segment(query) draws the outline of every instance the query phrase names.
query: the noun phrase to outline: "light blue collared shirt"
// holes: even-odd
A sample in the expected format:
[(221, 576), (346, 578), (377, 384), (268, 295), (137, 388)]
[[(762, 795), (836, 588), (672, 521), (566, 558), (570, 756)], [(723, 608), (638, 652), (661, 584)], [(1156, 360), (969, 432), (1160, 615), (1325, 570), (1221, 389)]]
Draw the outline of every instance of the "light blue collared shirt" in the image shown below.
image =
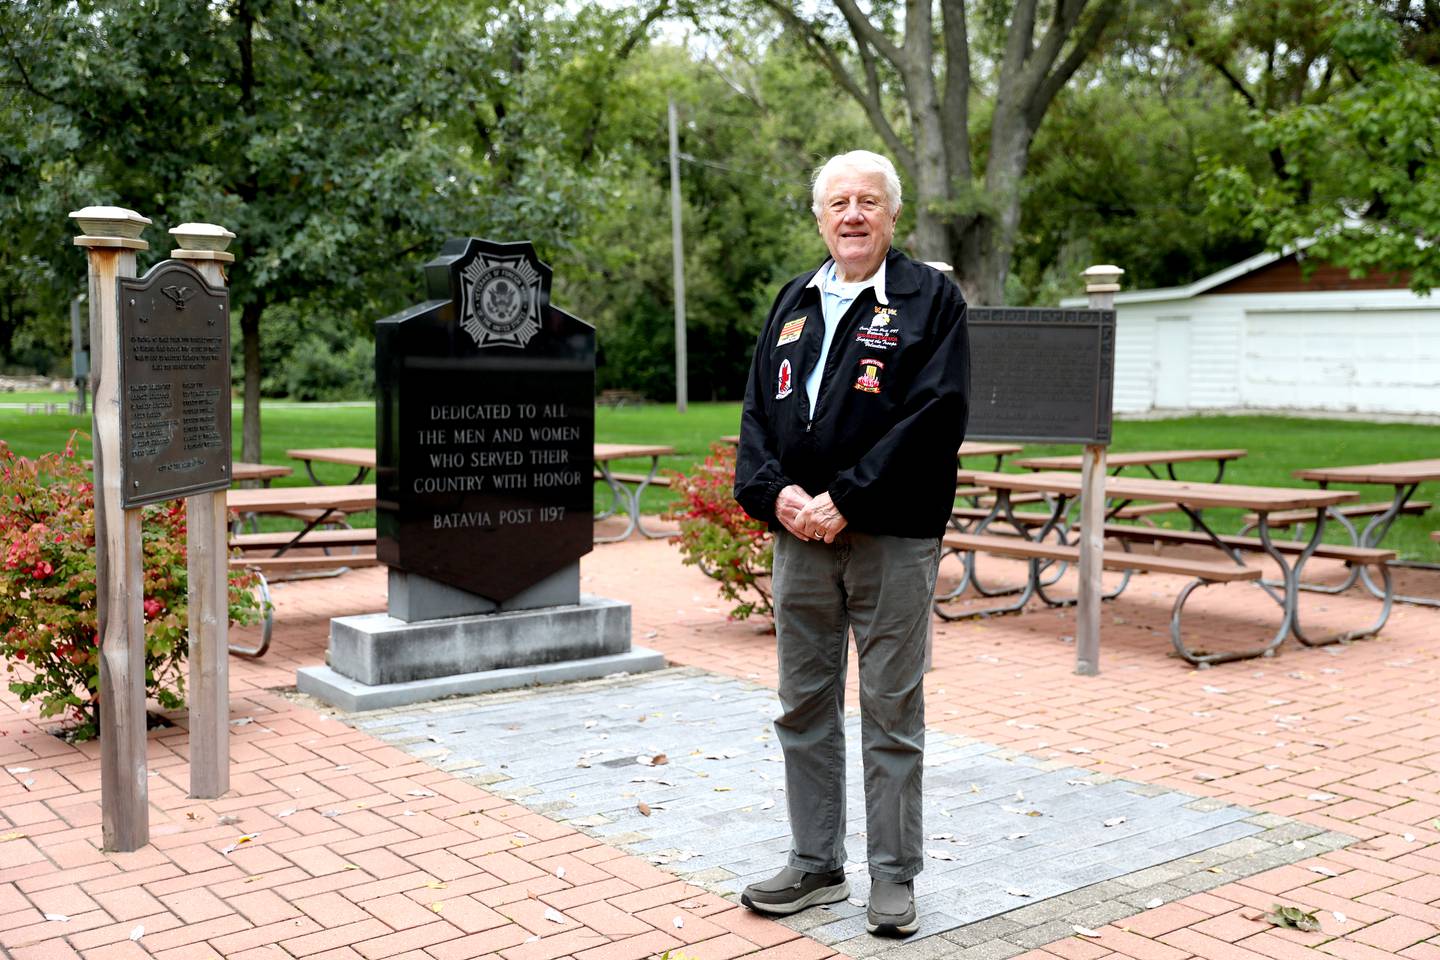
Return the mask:
[(814, 366), (807, 375), (804, 384), (809, 404), (810, 416), (813, 420), (820, 384), (830, 348), (839, 322), (854, 300), (867, 288), (874, 287), (877, 303), (889, 305), (885, 292), (886, 261), (882, 260), (878, 269), (869, 279), (856, 282), (843, 282), (838, 279), (834, 259), (828, 261), (816, 272), (807, 286), (819, 288), (821, 294), (824, 331), (820, 354)]

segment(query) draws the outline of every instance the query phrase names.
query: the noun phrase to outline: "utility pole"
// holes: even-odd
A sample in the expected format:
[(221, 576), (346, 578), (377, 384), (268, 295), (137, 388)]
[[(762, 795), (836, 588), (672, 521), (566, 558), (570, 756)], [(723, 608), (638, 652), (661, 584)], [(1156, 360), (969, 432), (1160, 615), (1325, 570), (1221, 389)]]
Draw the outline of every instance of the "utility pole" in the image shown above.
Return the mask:
[(84, 299), (84, 295), (76, 295), (71, 302), (72, 375), (77, 394), (76, 400), (72, 403), (72, 413), (84, 415), (87, 411), (87, 400), (89, 369), (89, 355), (85, 347), (84, 335), (81, 319), (80, 306)]
[(672, 95), (668, 104), (669, 132), (669, 155), (671, 182), (673, 281), (675, 301), (676, 406), (677, 412), (686, 413), (688, 401), (685, 287), (683, 252), (677, 118), (676, 106)]

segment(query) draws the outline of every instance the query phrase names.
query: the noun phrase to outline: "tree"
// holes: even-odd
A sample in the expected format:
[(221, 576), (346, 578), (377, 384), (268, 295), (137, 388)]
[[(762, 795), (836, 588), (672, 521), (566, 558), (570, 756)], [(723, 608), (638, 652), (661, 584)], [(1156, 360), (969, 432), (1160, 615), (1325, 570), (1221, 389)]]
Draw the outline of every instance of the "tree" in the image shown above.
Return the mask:
[[(1095, 48), (1120, 5), (1118, 0), (1023, 0), (974, 4), (969, 12), (965, 0), (905, 0), (902, 26), (894, 27), (895, 7), (878, 3), (869, 15), (853, 0), (834, 0), (838, 15), (806, 17), (784, 0), (763, 0), (825, 66), (840, 87), (864, 107), (867, 116), (914, 188), (915, 246), (921, 258), (951, 261), (969, 301), (990, 304), (1002, 302), (1020, 222), (1025, 178), (1032, 142), (1053, 100)], [(977, 117), (974, 108), (984, 80), (992, 87), (987, 117)], [(903, 121), (890, 101), (893, 93), (904, 101)], [(978, 33), (972, 38), (970, 12), (978, 12)]]
[[(1313, 37), (1313, 46), (1286, 54), (1300, 61), (1290, 72), (1289, 88), (1305, 90), (1284, 98), (1249, 98), (1251, 140), (1271, 159), (1269, 170), (1256, 170), (1255, 165), (1213, 160), (1204, 177), (1213, 220), (1240, 224), (1276, 251), (1303, 241), (1310, 258), (1350, 267), (1357, 275), (1370, 271), (1409, 276), (1411, 288), (1423, 294), (1440, 285), (1440, 213), (1440, 75), (1434, 53), (1440, 22), (1431, 3), (1416, 13), (1408, 0), (1381, 4), (1349, 0), (1323, 4), (1329, 29)], [(1264, 47), (1252, 47), (1241, 63), (1269, 62), (1277, 57)]]
[(1079, 272), (1093, 263), (1116, 263), (1126, 269), (1126, 288), (1183, 285), (1261, 251), (1263, 245), (1239, 224), (1204, 217), (1208, 196), (1198, 178), (1209, 163), (1244, 163), (1255, 151), (1246, 131), (1246, 108), (1212, 69), (1169, 40), (1169, 13), (1158, 6), (1128, 16), (1126, 24), (1059, 94), (1035, 140), (1025, 192), (1021, 228), (1006, 298), (1011, 303), (1052, 304), (1079, 291)]
[(396, 263), (428, 243), (447, 213), (435, 198), (445, 192), (446, 165), (437, 138), (438, 119), (448, 106), (442, 82), (453, 50), (442, 20), (426, 2), (335, 4), (270, 0), (136, 4), (112, 0), (78, 6), (59, 0), (24, 0), (0, 13), (0, 69), (3, 81), (68, 135), (78, 169), (96, 193), (82, 202), (115, 202), (155, 217), (152, 245), (171, 223), (194, 219), (220, 221), (238, 234), (230, 297), (239, 325), (244, 374), (243, 458), (259, 460), (259, 320), (270, 306), (323, 294), (330, 310), (351, 309), (383, 296), (388, 272), (357, 269), (357, 265)]

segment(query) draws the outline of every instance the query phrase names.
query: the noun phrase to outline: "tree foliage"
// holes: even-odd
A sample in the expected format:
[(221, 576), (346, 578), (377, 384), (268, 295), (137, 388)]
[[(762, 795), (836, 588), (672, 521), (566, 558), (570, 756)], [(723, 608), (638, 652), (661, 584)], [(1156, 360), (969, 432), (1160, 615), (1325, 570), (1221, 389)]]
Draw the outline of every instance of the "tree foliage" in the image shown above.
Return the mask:
[[(1256, 37), (1221, 18), (1216, 32), (1245, 36), (1238, 62), (1264, 63), (1260, 97), (1240, 91), (1249, 110), (1248, 135), (1270, 160), (1268, 170), (1216, 155), (1204, 169), (1203, 185), (1208, 192), (1210, 221), (1235, 225), (1259, 238), (1271, 250), (1306, 244), (1309, 257), (1351, 268), (1353, 273), (1409, 274), (1411, 288), (1424, 294), (1440, 284), (1440, 106), (1440, 71), (1436, 55), (1440, 16), (1433, 4), (1361, 2), (1357, 0), (1270, 0), (1273, 30)], [(1292, 36), (1295, 20), (1311, 25), (1302, 36)], [(1254, 24), (1249, 12), (1235, 23)]]
[(778, 284), (825, 257), (809, 208), (809, 175), (830, 154), (861, 147), (889, 153), (900, 163), (906, 202), (896, 241), (925, 258), (951, 260), (973, 300), (1033, 304), (1076, 292), (1075, 273), (1093, 261), (1119, 262), (1132, 286), (1180, 284), (1262, 249), (1320, 237), (1320, 254), (1359, 269), (1408, 270), (1416, 288), (1436, 284), (1434, 155), (1440, 22), (1433, 0), (979, 0), (708, 4), (700, 0), (648, 0), (638, 5), (507, 0), (84, 0), (16, 0), (0, 6), (0, 347), (0, 363), (39, 366), (68, 353), (67, 302), (83, 289), (85, 266), (66, 213), (95, 202), (128, 206), (156, 219), (141, 269), (168, 253), (167, 227), (184, 220), (216, 221), (234, 230), (235, 362), (247, 403), (242, 455), (257, 456), (261, 393), (320, 398), (366, 394), (373, 322), (421, 296), (420, 267), (450, 235), (532, 240), (556, 273), (555, 301), (598, 326), (601, 387), (628, 387), (668, 401), (675, 387), (666, 101), (678, 105), (692, 397), (723, 400), (739, 395), (754, 338)]

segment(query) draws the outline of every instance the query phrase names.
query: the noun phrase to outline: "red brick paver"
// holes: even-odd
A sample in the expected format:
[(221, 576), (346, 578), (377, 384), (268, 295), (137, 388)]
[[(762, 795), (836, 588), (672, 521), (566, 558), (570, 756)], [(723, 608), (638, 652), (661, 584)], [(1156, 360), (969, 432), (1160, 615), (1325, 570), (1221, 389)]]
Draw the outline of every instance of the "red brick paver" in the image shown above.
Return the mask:
[[(232, 792), (216, 801), (188, 800), (185, 719), (149, 734), (152, 844), (132, 854), (100, 852), (98, 749), (57, 740), (33, 710), (0, 693), (0, 947), (15, 957), (192, 957), (453, 960), (643, 960), (670, 949), (694, 960), (826, 960), (832, 949), (681, 882), (668, 873), (444, 774), (275, 690), (292, 687), (296, 667), (322, 662), (329, 617), (380, 609), (385, 571), (364, 569), (334, 580), (276, 584), (276, 641), (263, 661), (232, 660)], [(934, 671), (927, 680), (930, 722), (942, 729), (1074, 765), (1273, 812), (1365, 838), (1363, 844), (1164, 905), (1100, 930), (1098, 938), (1069, 937), (1026, 955), (1034, 960), (1150, 960), (1398, 956), (1432, 960), (1440, 921), (1440, 648), (1440, 612), (1398, 606), (1382, 638), (1318, 650), (1287, 643), (1277, 658), (1196, 671), (1166, 654), (1169, 603), (1180, 580), (1139, 576), (1121, 601), (1105, 606), (1101, 677), (1074, 677), (1073, 612), (1048, 610), (982, 623), (936, 624)], [(729, 621), (711, 583), (662, 542), (634, 540), (598, 548), (581, 564), (585, 590), (633, 603), (635, 642), (664, 651), (674, 662), (774, 685), (774, 638), (757, 623)], [(1241, 587), (1197, 599), (1196, 636), (1217, 638), (1273, 621), (1274, 606), (1257, 591)], [(1310, 628), (1363, 622), (1373, 610), (1363, 598), (1306, 596), (1302, 605)], [(1276, 930), (1258, 918), (1275, 901), (1319, 910), (1320, 934)], [(227, 855), (221, 849), (246, 832), (258, 838)], [(45, 912), (66, 913), (70, 922), (43, 921)], [(420, 786), (438, 796), (409, 797)], [(512, 846), (517, 830), (533, 838)]]

